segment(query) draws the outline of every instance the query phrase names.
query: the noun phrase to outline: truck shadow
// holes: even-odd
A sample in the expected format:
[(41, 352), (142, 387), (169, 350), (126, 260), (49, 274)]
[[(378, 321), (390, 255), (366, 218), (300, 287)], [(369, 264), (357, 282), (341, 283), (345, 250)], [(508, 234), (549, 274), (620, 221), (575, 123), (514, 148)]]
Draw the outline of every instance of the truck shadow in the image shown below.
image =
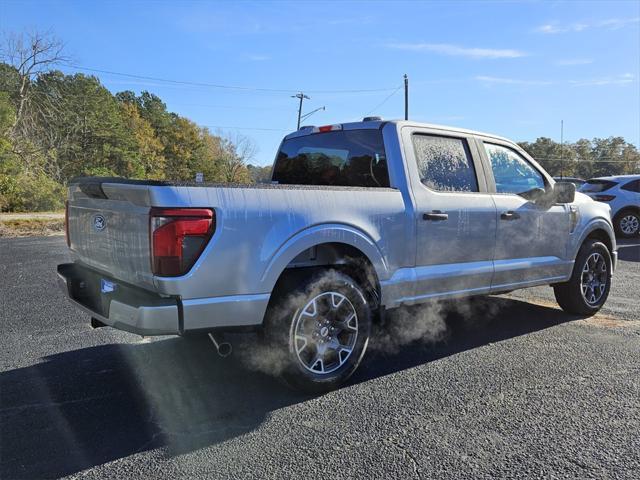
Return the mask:
[[(172, 457), (239, 437), (258, 428), (272, 412), (311, 398), (286, 389), (271, 376), (251, 370), (238, 358), (220, 359), (206, 342), (171, 338), (150, 342), (96, 346), (48, 356), (40, 364), (0, 373), (0, 412), (2, 439), (0, 478), (54, 478), (74, 473), (115, 460), (160, 447), (159, 454)], [(445, 312), (447, 331), (439, 340), (431, 342), (414, 341), (390, 350), (373, 340), (372, 351), (352, 380), (351, 385), (394, 373), (466, 350), (544, 329), (574, 319), (557, 309), (543, 307), (503, 297), (493, 297), (472, 302), (468, 311)]]

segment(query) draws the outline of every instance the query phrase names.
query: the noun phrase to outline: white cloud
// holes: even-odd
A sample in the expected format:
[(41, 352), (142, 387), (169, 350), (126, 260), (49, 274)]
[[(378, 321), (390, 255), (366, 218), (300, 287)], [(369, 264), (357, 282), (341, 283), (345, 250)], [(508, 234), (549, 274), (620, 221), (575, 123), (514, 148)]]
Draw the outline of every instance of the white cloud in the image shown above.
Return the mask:
[(458, 56), (462, 56), (477, 59), (488, 59), (511, 58), (516, 58), (526, 56), (526, 53), (513, 49), (495, 49), (471, 47), (463, 47), (451, 44), (417, 43), (389, 43), (386, 47), (395, 49), (411, 51), (418, 51), (431, 52), (445, 55)]
[(632, 17), (630, 18), (613, 18), (589, 23), (585, 22), (566, 24), (560, 24), (557, 22), (553, 22), (541, 25), (534, 29), (535, 32), (545, 34), (555, 34), (575, 32), (580, 32), (587, 29), (598, 28), (614, 30), (624, 27), (628, 25), (636, 24), (640, 22), (640, 17)]
[(562, 33), (571, 32), (579, 32), (589, 28), (589, 24), (579, 23), (573, 23), (575, 24), (566, 25), (562, 26), (557, 24), (549, 24), (541, 25), (534, 30), (539, 33), (550, 34)]
[(623, 74), (593, 78), (585, 78), (577, 80), (560, 81), (538, 80), (490, 76), (482, 75), (473, 77), (475, 80), (489, 86), (494, 85), (536, 86), (560, 85), (583, 86), (627, 85), (636, 81), (635, 75), (628, 73)]
[(602, 28), (614, 29), (618, 29), (628, 25), (640, 23), (640, 17), (633, 17), (631, 18), (616, 18), (604, 20), (596, 23), (595, 26)]
[(625, 74), (614, 76), (609, 76), (589, 79), (573, 80), (569, 82), (571, 85), (578, 86), (593, 86), (616, 85), (623, 85), (633, 83), (635, 79), (634, 75), (630, 73), (625, 73)]
[(555, 61), (555, 65), (562, 66), (570, 66), (585, 65), (593, 63), (593, 59), (583, 58), (574, 58), (570, 59), (562, 59)]
[(549, 85), (554, 83), (550, 81), (536, 80), (518, 79), (501, 77), (485, 76), (476, 76), (475, 79), (486, 84), (498, 84), (521, 85)]

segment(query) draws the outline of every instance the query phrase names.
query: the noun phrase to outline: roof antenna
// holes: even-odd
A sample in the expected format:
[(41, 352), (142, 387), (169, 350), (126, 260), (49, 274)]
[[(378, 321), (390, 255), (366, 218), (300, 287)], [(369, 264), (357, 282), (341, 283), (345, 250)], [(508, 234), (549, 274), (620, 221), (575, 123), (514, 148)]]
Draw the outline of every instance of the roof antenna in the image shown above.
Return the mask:
[(563, 143), (563, 120), (561, 120), (561, 130), (560, 137), (561, 135), (560, 154), (560, 160), (561, 164), (560, 168), (561, 172), (560, 176), (562, 180), (564, 177), (564, 172)]
[(408, 78), (407, 74), (404, 74), (404, 94), (405, 112), (404, 119), (408, 121), (408, 93), (409, 95), (408, 86)]

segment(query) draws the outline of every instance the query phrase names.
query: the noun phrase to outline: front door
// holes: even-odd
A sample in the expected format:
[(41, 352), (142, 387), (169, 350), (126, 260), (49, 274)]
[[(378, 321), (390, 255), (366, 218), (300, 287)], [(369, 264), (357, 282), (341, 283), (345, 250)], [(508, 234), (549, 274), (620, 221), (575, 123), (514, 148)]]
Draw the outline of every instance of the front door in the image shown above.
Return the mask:
[(482, 141), (479, 148), (484, 149), (493, 179), (489, 178), (497, 210), (497, 231), (494, 261), (495, 274), (492, 283), (492, 291), (508, 290), (529, 285), (551, 283), (564, 279), (571, 270), (571, 262), (567, 260), (566, 247), (570, 230), (571, 217), (568, 205), (560, 204), (546, 206), (526, 199), (534, 189), (549, 189), (550, 184), (543, 174), (525, 156), (509, 145)]
[(493, 270), (493, 257), (496, 229), (496, 211), (492, 197), (487, 191), (483, 172), (473, 139), (464, 136), (437, 130), (404, 128), (403, 138), (416, 209), (416, 224), (417, 242), (414, 297), (416, 301), (431, 298), (489, 292)]

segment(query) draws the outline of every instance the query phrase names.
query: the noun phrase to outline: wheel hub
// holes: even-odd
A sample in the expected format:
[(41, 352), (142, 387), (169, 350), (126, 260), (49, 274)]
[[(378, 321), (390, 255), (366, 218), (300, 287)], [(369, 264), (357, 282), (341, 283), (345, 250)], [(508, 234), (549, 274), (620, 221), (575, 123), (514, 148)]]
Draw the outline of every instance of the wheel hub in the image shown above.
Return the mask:
[(592, 253), (587, 259), (583, 267), (581, 281), (581, 290), (584, 300), (590, 305), (595, 305), (601, 300), (606, 290), (608, 273), (607, 264), (603, 256), (599, 253)]
[(620, 228), (622, 232), (628, 235), (633, 234), (639, 230), (640, 224), (638, 217), (631, 215), (627, 215), (621, 219), (620, 224)]
[(293, 340), (295, 352), (298, 360), (303, 367), (313, 373), (322, 375), (331, 373), (341, 367), (350, 357), (357, 341), (358, 329), (358, 320), (355, 308), (351, 302), (343, 295), (337, 292), (323, 292), (314, 297), (300, 310), (295, 319), (293, 331)]

